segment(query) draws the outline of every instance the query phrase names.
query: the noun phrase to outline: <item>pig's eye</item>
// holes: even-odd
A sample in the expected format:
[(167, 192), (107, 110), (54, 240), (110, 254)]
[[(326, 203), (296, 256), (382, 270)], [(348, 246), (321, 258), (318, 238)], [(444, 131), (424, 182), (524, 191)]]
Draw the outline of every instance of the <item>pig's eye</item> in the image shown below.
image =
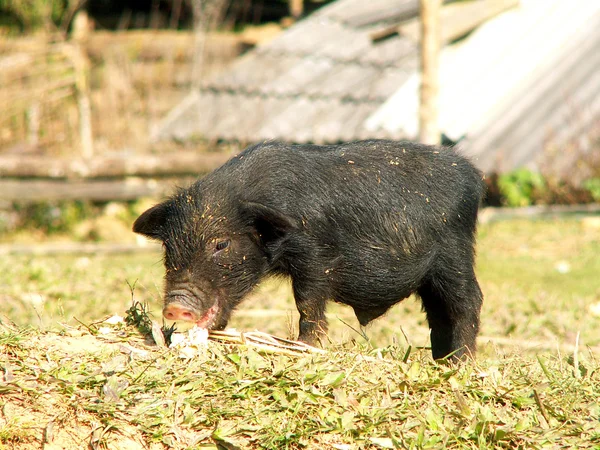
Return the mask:
[(230, 245), (230, 241), (228, 240), (224, 241), (221, 241), (216, 244), (215, 251), (220, 251), (226, 248)]

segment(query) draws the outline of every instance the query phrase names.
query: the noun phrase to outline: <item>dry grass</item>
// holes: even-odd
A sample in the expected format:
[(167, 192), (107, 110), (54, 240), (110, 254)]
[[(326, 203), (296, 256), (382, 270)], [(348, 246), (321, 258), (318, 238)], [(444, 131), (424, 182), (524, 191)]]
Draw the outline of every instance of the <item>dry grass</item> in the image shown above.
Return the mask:
[(4, 323), (0, 332), (4, 373), (1, 390), (0, 442), (12, 449), (49, 448), (214, 448), (520, 448), (599, 448), (600, 365), (593, 354), (580, 354), (579, 372), (565, 358), (550, 354), (531, 359), (516, 355), (459, 366), (435, 364), (426, 352), (392, 346), (376, 349), (358, 345), (346, 348), (334, 347), (323, 355), (294, 356), (260, 352), (250, 346), (212, 343), (191, 359), (179, 358), (178, 353), (144, 343), (134, 327), (94, 325), (86, 329), (66, 328), (60, 333), (18, 329)]
[[(136, 31), (125, 32), (94, 32), (81, 46), (83, 61), (90, 68), (85, 73), (89, 82), (89, 93), (91, 105), (91, 122), (95, 154), (126, 151), (177, 150), (177, 144), (155, 144), (149, 141), (152, 131), (177, 104), (190, 92), (194, 43), (193, 33), (189, 31)], [(73, 67), (75, 63), (54, 50), (64, 46), (48, 44), (43, 36), (0, 40), (0, 53), (7, 60), (0, 68), (0, 98), (10, 104), (10, 108), (0, 112), (0, 153), (5, 151), (20, 153), (27, 150), (65, 156), (81, 154), (81, 138)], [(214, 33), (208, 38), (202, 76), (206, 77), (225, 69), (241, 51), (240, 37), (232, 33)], [(37, 108), (38, 138), (32, 140), (28, 116), (32, 107)]]

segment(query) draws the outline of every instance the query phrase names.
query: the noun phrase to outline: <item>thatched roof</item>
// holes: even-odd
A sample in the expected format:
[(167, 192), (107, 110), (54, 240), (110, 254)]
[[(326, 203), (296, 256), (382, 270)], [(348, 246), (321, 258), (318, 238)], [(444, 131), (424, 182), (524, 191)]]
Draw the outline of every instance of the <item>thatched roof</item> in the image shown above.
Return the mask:
[(363, 121), (394, 93), (418, 67), (418, 44), (407, 38), (396, 35), (377, 43), (372, 42), (370, 33), (389, 22), (417, 15), (417, 0), (341, 0), (322, 8), (308, 18), (291, 27), (279, 37), (241, 57), (232, 68), (209, 80), (167, 119), (161, 134), (184, 139), (191, 134), (228, 140), (251, 141), (276, 138), (292, 142), (329, 142), (371, 137), (372, 133), (362, 127)]

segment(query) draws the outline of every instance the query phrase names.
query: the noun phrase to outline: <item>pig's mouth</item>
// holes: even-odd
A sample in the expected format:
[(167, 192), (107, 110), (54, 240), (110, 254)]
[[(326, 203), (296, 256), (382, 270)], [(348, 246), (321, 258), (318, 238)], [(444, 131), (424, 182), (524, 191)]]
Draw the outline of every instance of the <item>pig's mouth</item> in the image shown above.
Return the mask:
[(219, 310), (218, 301), (215, 302), (199, 319), (195, 321), (196, 326), (200, 328), (210, 329), (214, 326)]
[(180, 292), (175, 295), (171, 295), (163, 310), (163, 314), (166, 319), (173, 320), (179, 320), (187, 322), (194, 322), (197, 327), (206, 329), (210, 329), (215, 326), (221, 311), (219, 304), (219, 300), (215, 299), (213, 305), (201, 314), (199, 310), (193, 306), (189, 306), (189, 302), (187, 298), (182, 296)]

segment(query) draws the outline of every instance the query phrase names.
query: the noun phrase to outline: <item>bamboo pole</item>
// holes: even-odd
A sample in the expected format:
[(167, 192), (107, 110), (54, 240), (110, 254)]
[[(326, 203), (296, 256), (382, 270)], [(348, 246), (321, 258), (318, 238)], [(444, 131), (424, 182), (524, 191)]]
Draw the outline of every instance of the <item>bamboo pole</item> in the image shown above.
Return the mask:
[(290, 0), (289, 4), (289, 8), (290, 14), (294, 19), (299, 19), (302, 15), (304, 12), (304, 0)]
[(439, 112), (439, 59), (441, 36), (440, 16), (441, 0), (420, 0), (421, 34), (421, 75), (419, 121), (419, 141), (426, 144), (440, 144), (440, 133), (438, 120)]
[(85, 158), (90, 158), (94, 155), (92, 125), (91, 104), (89, 94), (89, 68), (90, 64), (79, 43), (75, 43), (73, 47), (72, 56), (76, 75), (75, 82), (79, 114), (79, 120), (80, 136), (82, 148), (82, 156)]

